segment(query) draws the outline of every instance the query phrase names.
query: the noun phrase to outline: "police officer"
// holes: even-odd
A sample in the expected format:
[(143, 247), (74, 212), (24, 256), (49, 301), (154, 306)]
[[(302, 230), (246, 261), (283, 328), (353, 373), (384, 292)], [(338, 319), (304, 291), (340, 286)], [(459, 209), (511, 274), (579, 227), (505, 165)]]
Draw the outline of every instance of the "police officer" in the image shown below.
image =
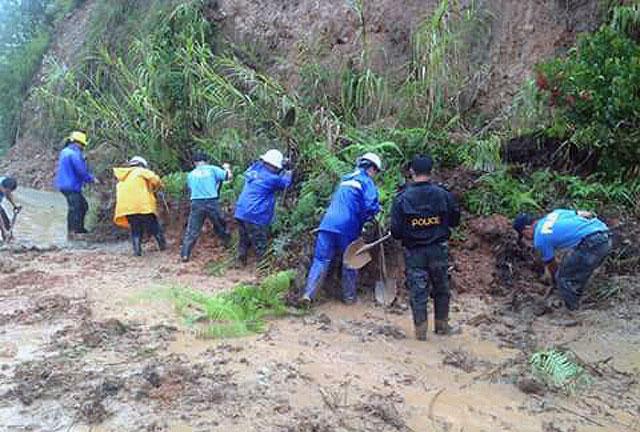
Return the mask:
[(256, 255), (259, 261), (267, 251), (269, 226), (273, 220), (275, 212), (276, 193), (291, 186), (293, 173), (288, 168), (288, 162), (280, 151), (276, 149), (271, 149), (264, 154), (244, 172), (245, 184), (236, 204), (235, 217), (238, 222), (240, 237), (239, 241), (237, 262), (239, 266), (245, 266), (247, 262), (247, 254), (252, 245), (255, 247)]
[[(559, 293), (568, 309), (572, 311), (579, 308), (579, 302), (585, 287), (591, 275), (602, 263), (611, 250), (612, 242), (609, 228), (591, 212), (577, 210), (557, 209), (543, 217), (537, 218), (528, 214), (521, 214), (516, 217), (513, 223), (513, 228), (518, 232), (519, 236), (533, 242), (533, 246), (540, 254), (545, 264), (546, 270), (551, 276), (553, 284), (559, 289)], [(566, 255), (559, 266), (555, 259), (555, 250), (571, 249), (570, 253)]]
[[(448, 282), (448, 239), (450, 235), (450, 229), (457, 226), (460, 220), (460, 212), (458, 204), (454, 196), (444, 188), (430, 182), (429, 177), (433, 164), (431, 157), (419, 155), (413, 158), (410, 170), (413, 181), (395, 197), (392, 208), (391, 232), (393, 237), (402, 241), (404, 247), (406, 282), (410, 292), (416, 339), (427, 340), (427, 300), (430, 293), (434, 300), (435, 334), (450, 334), (456, 331), (448, 323), (450, 293)], [(429, 293), (428, 279), (432, 285)]]
[[(341, 257), (348, 245), (359, 236), (363, 228), (364, 223), (373, 219), (380, 210), (378, 192), (373, 179), (382, 169), (381, 159), (375, 153), (367, 153), (357, 159), (355, 171), (343, 177), (320, 224), (316, 241), (313, 263), (310, 268), (305, 290), (300, 302), (304, 304), (309, 304), (322, 284), (330, 268), (331, 262), (336, 255)], [(342, 266), (342, 279), (343, 303), (352, 304), (356, 302), (357, 270)]]

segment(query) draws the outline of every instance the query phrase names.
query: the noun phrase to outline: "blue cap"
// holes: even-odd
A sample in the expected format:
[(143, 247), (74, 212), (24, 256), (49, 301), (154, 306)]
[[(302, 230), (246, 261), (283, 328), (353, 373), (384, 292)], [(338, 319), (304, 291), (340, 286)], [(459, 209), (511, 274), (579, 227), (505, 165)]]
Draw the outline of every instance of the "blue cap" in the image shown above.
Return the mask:
[(523, 230), (528, 226), (530, 226), (536, 221), (535, 217), (529, 214), (525, 213), (521, 213), (516, 216), (513, 222), (513, 229), (518, 232), (519, 235), (522, 235)]

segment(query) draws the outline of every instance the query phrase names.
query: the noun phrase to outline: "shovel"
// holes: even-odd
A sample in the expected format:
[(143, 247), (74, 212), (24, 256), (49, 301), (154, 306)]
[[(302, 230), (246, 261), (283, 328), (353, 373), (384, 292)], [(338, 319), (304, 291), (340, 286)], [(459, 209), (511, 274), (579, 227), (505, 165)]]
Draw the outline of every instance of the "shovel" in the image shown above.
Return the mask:
[(343, 255), (343, 265), (345, 265), (351, 269), (361, 269), (372, 260), (369, 250), (385, 241), (391, 237), (390, 233), (367, 245), (362, 238), (359, 238), (354, 241), (348, 246)]
[(381, 280), (376, 281), (374, 293), (376, 302), (384, 306), (390, 306), (395, 300), (397, 292), (397, 286), (395, 278), (388, 278), (387, 274), (386, 261), (383, 244), (381, 242), (380, 247), (380, 268)]

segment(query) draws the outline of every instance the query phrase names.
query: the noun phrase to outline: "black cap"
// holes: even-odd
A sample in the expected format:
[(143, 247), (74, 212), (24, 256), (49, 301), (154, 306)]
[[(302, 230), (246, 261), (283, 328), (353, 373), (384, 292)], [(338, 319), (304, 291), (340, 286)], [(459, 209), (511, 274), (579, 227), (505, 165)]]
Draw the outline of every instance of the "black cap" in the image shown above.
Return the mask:
[(423, 175), (430, 174), (432, 170), (433, 165), (433, 161), (431, 157), (427, 155), (415, 155), (411, 162), (411, 168), (415, 174), (419, 175)]
[(193, 161), (196, 162), (205, 162), (209, 160), (209, 158), (207, 154), (203, 152), (196, 152), (193, 156)]
[(16, 189), (17, 187), (17, 182), (14, 178), (10, 177), (7, 177), (2, 180), (1, 186), (6, 189), (12, 191)]
[(529, 214), (525, 213), (521, 213), (516, 216), (513, 222), (513, 229), (522, 237), (523, 230), (527, 227), (532, 225), (536, 221), (535, 217)]

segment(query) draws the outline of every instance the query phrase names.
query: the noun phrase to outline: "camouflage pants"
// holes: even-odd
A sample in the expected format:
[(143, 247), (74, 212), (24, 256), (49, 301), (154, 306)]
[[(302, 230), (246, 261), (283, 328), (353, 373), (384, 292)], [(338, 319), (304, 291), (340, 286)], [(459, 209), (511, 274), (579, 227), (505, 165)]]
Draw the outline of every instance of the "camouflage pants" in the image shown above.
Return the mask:
[(449, 311), (449, 296), (450, 298), (448, 275), (448, 246), (446, 242), (408, 249), (405, 249), (405, 274), (407, 287), (410, 292), (410, 302), (415, 325), (419, 325), (427, 320), (427, 303), (429, 295), (434, 299), (435, 320), (447, 320)]

